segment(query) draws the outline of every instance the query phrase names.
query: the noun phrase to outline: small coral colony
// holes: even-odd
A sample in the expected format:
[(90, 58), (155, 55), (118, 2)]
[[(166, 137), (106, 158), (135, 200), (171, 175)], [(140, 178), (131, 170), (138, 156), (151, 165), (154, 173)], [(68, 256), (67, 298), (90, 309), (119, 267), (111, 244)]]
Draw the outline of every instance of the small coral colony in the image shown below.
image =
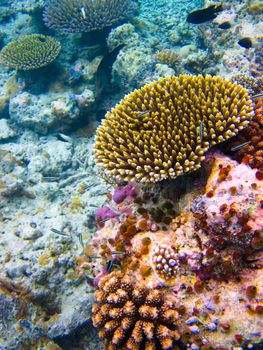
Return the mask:
[[(86, 276), (87, 282), (95, 289), (92, 321), (108, 350), (201, 349), (232, 349), (251, 348), (262, 341), (263, 319), (263, 248), (263, 126), (261, 89), (256, 91), (249, 81), (230, 82), (220, 77), (181, 75), (160, 79), (130, 93), (105, 116), (96, 132), (94, 149), (96, 162), (102, 178), (113, 185), (113, 193), (108, 195), (108, 203), (97, 211), (96, 218), (98, 229), (91, 242), (84, 249), (77, 262), (77, 271)], [(134, 3), (129, 1), (104, 1), (101, 7), (90, 1), (62, 1), (50, 0), (44, 10), (44, 21), (48, 27), (69, 32), (86, 32), (108, 26), (125, 17), (133, 11)], [(36, 69), (53, 61), (60, 52), (60, 43), (51, 37), (36, 34), (24, 37), (6, 46), (1, 53), (2, 59), (17, 69), (24, 70)], [(215, 18), (222, 7), (213, 6), (190, 13), (187, 20), (191, 23), (201, 23)], [(167, 50), (159, 54), (159, 59), (174, 64), (179, 58)], [(100, 19), (108, 13), (104, 24)]]

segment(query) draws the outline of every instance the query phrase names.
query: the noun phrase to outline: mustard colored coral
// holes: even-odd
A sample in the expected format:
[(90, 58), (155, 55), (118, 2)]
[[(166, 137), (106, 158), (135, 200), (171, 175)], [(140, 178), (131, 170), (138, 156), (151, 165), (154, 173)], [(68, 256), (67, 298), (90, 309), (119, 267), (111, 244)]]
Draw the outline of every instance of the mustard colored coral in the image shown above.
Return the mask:
[(97, 130), (95, 142), (95, 157), (97, 165), (109, 176), (121, 181), (154, 182), (169, 178), (175, 178), (180, 175), (193, 171), (199, 168), (205, 154), (209, 148), (235, 135), (248, 124), (253, 116), (253, 109), (252, 102), (245, 88), (237, 84), (230, 82), (219, 77), (203, 76), (180, 75), (179, 77), (167, 77), (146, 85), (142, 88), (134, 91), (128, 95), (114, 108), (108, 113)]
[(24, 71), (37, 69), (47, 65), (53, 61), (54, 61), (60, 52), (61, 46), (59, 41), (52, 37), (39, 34), (33, 34), (25, 36), (13, 41), (3, 48), (0, 54), (0, 58), (6, 63), (15, 68), (19, 70), (24, 70)]
[(109, 350), (166, 349), (177, 349), (176, 342), (179, 338), (176, 323), (179, 317), (178, 313), (175, 309), (175, 304), (165, 300), (164, 293), (161, 289), (152, 289), (135, 282), (133, 277), (119, 271), (115, 271), (100, 279), (99, 286), (95, 293), (97, 303), (93, 307), (93, 325), (98, 328), (100, 337), (106, 339), (107, 343), (105, 349)]

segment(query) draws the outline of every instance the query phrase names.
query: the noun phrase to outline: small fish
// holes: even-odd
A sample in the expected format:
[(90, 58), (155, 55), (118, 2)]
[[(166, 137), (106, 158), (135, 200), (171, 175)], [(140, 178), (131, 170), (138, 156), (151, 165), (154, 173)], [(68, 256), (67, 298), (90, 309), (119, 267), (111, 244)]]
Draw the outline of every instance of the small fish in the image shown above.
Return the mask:
[(201, 142), (203, 140), (203, 136), (204, 126), (204, 122), (202, 121), (198, 128), (199, 138), (200, 136)]
[(115, 251), (111, 251), (111, 254), (116, 255), (120, 255), (127, 254), (125, 252)]
[(71, 137), (68, 136), (62, 133), (58, 133), (57, 136), (58, 140), (65, 142), (72, 142), (72, 141)]
[(89, 258), (94, 259), (100, 259), (101, 257), (100, 256), (88, 255)]
[(244, 146), (245, 146), (251, 143), (251, 141), (246, 141), (248, 142), (245, 142), (236, 146), (232, 147), (231, 150), (233, 152), (238, 150)]
[(97, 224), (102, 224), (109, 220), (109, 218), (104, 218), (106, 219), (96, 220), (97, 222)]
[(256, 98), (261, 97), (263, 96), (263, 93), (258, 93), (260, 94), (257, 94), (253, 96), (251, 96), (252, 99)]
[(91, 277), (85, 274), (85, 277), (87, 282), (90, 286), (94, 287), (94, 278)]
[(193, 11), (188, 14), (186, 21), (193, 24), (198, 24), (202, 23), (215, 19), (217, 16), (217, 12), (219, 12), (223, 11), (223, 7), (222, 4), (220, 5), (212, 5), (206, 8), (205, 8), (198, 10)]
[(238, 43), (240, 46), (245, 48), (248, 49), (252, 47), (252, 40), (248, 37), (247, 37), (240, 39), (238, 42)]
[(49, 176), (43, 176), (43, 179), (47, 181), (48, 182), (54, 182), (59, 180), (59, 177)]
[(147, 114), (151, 112), (150, 110), (146, 110), (144, 111), (139, 111), (139, 114), (136, 115), (135, 118), (138, 119)]
[(83, 247), (81, 248), (84, 248), (83, 237), (82, 233), (80, 231), (77, 235), (78, 238), (81, 246)]
[(110, 260), (107, 265), (107, 273), (110, 273), (113, 266), (113, 262), (114, 261)]
[(231, 28), (231, 23), (226, 21), (226, 22), (221, 23), (218, 27), (221, 29), (227, 29)]
[(110, 84), (112, 68), (113, 64), (115, 61), (120, 51), (125, 45), (121, 44), (111, 51), (106, 53), (98, 66), (97, 71), (95, 77), (96, 91), (97, 95), (97, 99), (100, 97), (104, 89), (106, 89)]
[(250, 263), (257, 262), (263, 259), (259, 258), (258, 258), (256, 259), (248, 260), (247, 258), (245, 261), (246, 263)]
[(81, 6), (80, 9), (81, 13), (83, 18), (86, 19), (86, 14), (84, 6)]
[(57, 229), (53, 228), (51, 228), (51, 231), (54, 233), (65, 236), (67, 236), (69, 235)]

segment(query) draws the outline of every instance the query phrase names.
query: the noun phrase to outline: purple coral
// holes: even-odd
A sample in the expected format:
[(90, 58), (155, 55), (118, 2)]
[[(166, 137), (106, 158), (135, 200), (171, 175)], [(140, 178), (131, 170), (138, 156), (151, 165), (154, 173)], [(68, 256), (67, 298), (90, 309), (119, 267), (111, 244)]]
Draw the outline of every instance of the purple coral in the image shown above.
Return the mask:
[(114, 190), (113, 196), (112, 198), (114, 202), (118, 204), (124, 201), (124, 199), (128, 198), (132, 198), (136, 196), (137, 195), (137, 191), (135, 186), (131, 183), (123, 187), (116, 187)]
[(110, 219), (118, 216), (118, 214), (113, 211), (107, 206), (102, 206), (102, 207), (98, 209), (95, 215), (95, 217), (97, 222), (102, 222), (106, 221)]

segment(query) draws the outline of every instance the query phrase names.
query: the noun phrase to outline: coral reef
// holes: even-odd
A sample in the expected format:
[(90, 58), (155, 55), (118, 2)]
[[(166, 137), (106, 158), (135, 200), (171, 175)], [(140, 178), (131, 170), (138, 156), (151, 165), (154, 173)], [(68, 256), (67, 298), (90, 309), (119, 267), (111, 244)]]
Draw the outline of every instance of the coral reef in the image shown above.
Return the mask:
[[(172, 203), (176, 202), (181, 209), (179, 213), (175, 213), (171, 222), (163, 230), (161, 222), (156, 223), (150, 218), (151, 202), (151, 195), (142, 184), (137, 184), (137, 196), (131, 201), (117, 204), (113, 200), (110, 207), (120, 214), (100, 225), (91, 245), (86, 248), (79, 267), (94, 277), (96, 303), (93, 307), (93, 323), (99, 330), (100, 336), (107, 340), (106, 349), (173, 349), (186, 347), (193, 349), (229, 349), (233, 347), (245, 347), (260, 343), (263, 337), (262, 330), (263, 295), (262, 282), (262, 256), (263, 248), (262, 196), (263, 192), (262, 179), (257, 176), (257, 171), (244, 164), (240, 164), (215, 151), (208, 156), (207, 180), (198, 184), (194, 182), (187, 192), (178, 191), (179, 179), (167, 183), (153, 191), (157, 199), (152, 198), (156, 204), (166, 200), (166, 208), (170, 210)], [(165, 314), (173, 319), (173, 328), (166, 329), (167, 339), (164, 343), (158, 336), (153, 325), (147, 332), (146, 321), (157, 325), (163, 322), (162, 309), (161, 304), (147, 302), (148, 295), (159, 295), (172, 307)], [(167, 203), (167, 193), (170, 193), (171, 202)], [(177, 196), (174, 191), (174, 185), (177, 189)]]
[[(16, 138), (0, 144), (0, 232), (1, 236), (0, 249), (0, 265), (1, 269), (0, 284), (0, 350), (21, 349), (33, 349), (33, 345), (41, 336), (47, 339), (62, 338), (80, 327), (89, 319), (91, 312), (92, 294), (83, 277), (79, 278), (75, 271), (75, 258), (81, 254), (83, 244), (90, 240), (96, 224), (94, 217), (97, 209), (105, 203), (108, 187), (101, 183), (94, 169), (94, 159), (92, 155), (92, 139), (68, 137), (67, 141), (58, 140), (56, 134), (38, 137), (34, 132), (27, 130), (18, 144)], [(76, 210), (77, 198), (83, 203)], [(12, 128), (15, 132), (20, 133), (22, 129)]]
[(244, 74), (238, 74), (232, 76), (231, 81), (237, 83), (241, 85), (248, 90), (249, 93), (253, 96), (261, 93), (263, 88), (263, 79), (262, 77), (258, 78)]
[(31, 70), (40, 68), (45, 66), (51, 63), (58, 55), (61, 49), (60, 43), (54, 38), (49, 36), (45, 36), (40, 34), (34, 34), (30, 35), (24, 36), (17, 40), (13, 41), (3, 48), (0, 53), (0, 58), (12, 67), (21, 70)]
[[(222, 12), (212, 21), (197, 25), (186, 22), (187, 13), (211, 4), (211, 0), (101, 0), (0, 0), (0, 51), (25, 36), (50, 34), (54, 29), (63, 49), (55, 63), (41, 69), (25, 71), (1, 57), (0, 85), (0, 350), (20, 349), (25, 350), (43, 349), (102, 350), (106, 341), (108, 348), (126, 348), (128, 343), (141, 350), (166, 348), (196, 350), (262, 349), (263, 339), (262, 238), (262, 99), (253, 95), (262, 94), (262, 1), (256, 0), (224, 2)], [(93, 150), (95, 130), (105, 114), (128, 94), (159, 79), (182, 74), (196, 74), (217, 76), (243, 86), (252, 100), (255, 116), (238, 134), (206, 151), (200, 168), (176, 178), (150, 183), (123, 181), (125, 174), (117, 181), (101, 168), (97, 173)], [(144, 109), (145, 96), (128, 115), (134, 121), (122, 125), (121, 131), (129, 130), (137, 134), (142, 163), (152, 161), (141, 142), (157, 143), (151, 140), (150, 122), (163, 121), (163, 116), (171, 105), (164, 105), (154, 121), (150, 106)], [(135, 317), (130, 320), (131, 329), (122, 328), (127, 324), (120, 305), (99, 300), (100, 296), (110, 297), (105, 291), (107, 283), (115, 276), (128, 282), (128, 287), (146, 292), (145, 300), (136, 304), (132, 292), (127, 293), (135, 308)], [(163, 145), (178, 156), (178, 150), (188, 145), (180, 135), (169, 134), (168, 124), (160, 125), (155, 130), (163, 135)], [(182, 122), (181, 110), (177, 111), (185, 138), (201, 139), (196, 144), (212, 141), (205, 134), (212, 125), (204, 125), (200, 119), (192, 131)], [(99, 97), (98, 74), (109, 53), (120, 47), (122, 48), (102, 76), (109, 83)], [(115, 141), (120, 145), (117, 157), (114, 148), (109, 155), (114, 163), (132, 158), (130, 150), (121, 157), (123, 135), (118, 134)], [(102, 315), (107, 322), (98, 327), (101, 337), (100, 341), (91, 319), (93, 299), (97, 299), (93, 317), (95, 323)], [(155, 55), (159, 53), (177, 53), (174, 62), (159, 62)], [(166, 316), (173, 315), (173, 324), (163, 320), (162, 304), (169, 309)], [(243, 38), (248, 38), (253, 45), (248, 50), (237, 43)], [(212, 109), (205, 96), (198, 113), (203, 113), (204, 107)], [(189, 97), (193, 106), (199, 94), (201, 87)], [(104, 131), (114, 136), (115, 124)], [(148, 299), (150, 295), (160, 298), (150, 305)], [(169, 137), (179, 137), (180, 141), (169, 143)], [(178, 106), (184, 105), (183, 91)], [(149, 320), (156, 307), (156, 318)], [(119, 290), (114, 291), (118, 303)], [(192, 114), (181, 108), (187, 117)], [(155, 99), (162, 98), (162, 90)], [(108, 183), (100, 178), (101, 173)], [(125, 339), (120, 341), (124, 331)]]
[(161, 79), (133, 92), (124, 98), (112, 111), (107, 113), (105, 118), (97, 129), (95, 143), (95, 154), (97, 165), (101, 167), (105, 173), (117, 180), (147, 182), (156, 182), (164, 179), (176, 177), (199, 168), (206, 152), (210, 147), (231, 137), (246, 126), (253, 116), (252, 102), (244, 88), (217, 77), (205, 76), (207, 77), (182, 75), (182, 76)]
[(126, 350), (145, 349), (177, 349), (175, 343), (180, 336), (176, 330), (176, 323), (180, 315), (176, 310), (176, 305), (170, 302), (165, 300), (165, 295), (161, 289), (152, 289), (137, 283), (132, 275), (124, 274), (120, 272), (112, 272), (100, 280), (99, 287), (95, 293), (97, 302), (93, 307), (93, 323), (95, 327), (99, 328), (99, 336), (108, 340), (105, 349), (111, 350), (128, 349)]
[(0, 142), (4, 140), (10, 139), (11, 138), (15, 136), (16, 136), (16, 132), (10, 127), (9, 122), (7, 119), (0, 119)]
[(134, 8), (134, 3), (130, 0), (101, 0), (103, 1), (95, 0), (96, 1), (82, 0), (49, 0), (44, 8), (43, 17), (45, 23), (48, 27), (61, 30), (65, 32), (88, 32), (102, 29), (112, 25), (122, 20), (132, 12)]
[[(80, 119), (80, 109), (78, 105), (77, 97), (67, 92), (60, 94), (57, 93), (41, 94), (37, 96), (26, 92), (22, 92), (10, 99), (9, 110), (10, 118), (19, 125), (32, 130), (40, 134), (47, 134), (49, 130), (53, 130), (65, 131), (69, 129), (73, 123)], [(86, 94), (86, 108), (91, 106), (94, 101), (94, 95), (89, 89), (90, 95)]]

